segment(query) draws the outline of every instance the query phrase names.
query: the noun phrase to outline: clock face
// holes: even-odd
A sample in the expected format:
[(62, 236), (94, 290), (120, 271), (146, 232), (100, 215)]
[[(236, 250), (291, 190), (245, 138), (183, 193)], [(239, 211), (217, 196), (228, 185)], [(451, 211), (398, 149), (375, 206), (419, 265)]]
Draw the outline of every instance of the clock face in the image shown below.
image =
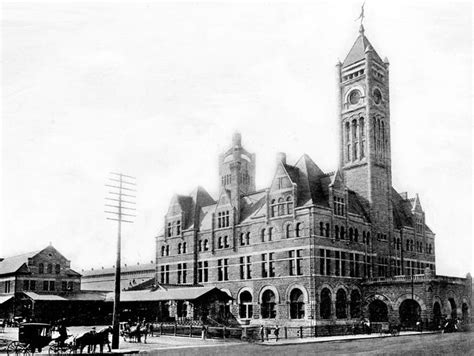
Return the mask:
[(354, 105), (355, 104), (359, 103), (361, 96), (361, 92), (358, 90), (354, 90), (350, 93), (349, 98), (349, 102)]
[(375, 89), (373, 93), (373, 98), (375, 103), (378, 104), (380, 103), (382, 99), (382, 95), (379, 89)]

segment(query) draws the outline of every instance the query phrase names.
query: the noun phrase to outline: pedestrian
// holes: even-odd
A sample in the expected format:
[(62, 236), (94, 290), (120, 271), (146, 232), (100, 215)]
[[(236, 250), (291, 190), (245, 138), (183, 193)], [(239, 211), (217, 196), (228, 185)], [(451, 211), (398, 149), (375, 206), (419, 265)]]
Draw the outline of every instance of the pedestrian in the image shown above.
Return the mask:
[(260, 336), (261, 342), (264, 342), (264, 327), (262, 324), (260, 327)]
[(202, 327), (202, 340), (206, 340), (207, 334), (207, 326), (203, 324)]
[(278, 342), (279, 336), (279, 327), (277, 324), (274, 330), (274, 334), (276, 338), (276, 342)]

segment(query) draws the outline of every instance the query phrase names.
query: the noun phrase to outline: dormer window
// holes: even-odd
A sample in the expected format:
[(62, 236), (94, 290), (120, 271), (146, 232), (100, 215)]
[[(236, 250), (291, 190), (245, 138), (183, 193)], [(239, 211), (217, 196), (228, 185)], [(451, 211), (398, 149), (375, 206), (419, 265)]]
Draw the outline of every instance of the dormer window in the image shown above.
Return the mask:
[(179, 219), (176, 223), (176, 233), (177, 235), (181, 235), (181, 222)]
[(423, 226), (424, 228), (423, 220), (422, 216), (417, 215), (415, 219), (415, 230), (417, 234), (423, 234)]
[(286, 200), (287, 208), (287, 214), (291, 214), (293, 210), (293, 204), (292, 197), (290, 196), (288, 196)]
[(345, 203), (344, 198), (338, 197), (334, 197), (334, 214), (340, 216), (344, 216), (345, 214)]

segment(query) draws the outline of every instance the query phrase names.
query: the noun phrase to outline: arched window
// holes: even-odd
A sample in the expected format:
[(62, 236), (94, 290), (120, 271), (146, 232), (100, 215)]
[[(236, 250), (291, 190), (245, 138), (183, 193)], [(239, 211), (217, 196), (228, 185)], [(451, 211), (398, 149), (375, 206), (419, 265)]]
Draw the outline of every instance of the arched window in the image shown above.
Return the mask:
[(204, 240), (204, 244), (203, 248), (204, 246), (204, 251), (208, 251), (209, 247), (208, 244), (209, 244), (207, 239)]
[(178, 252), (177, 250), (178, 254), (181, 254), (182, 246), (180, 242), (178, 245)]
[(358, 157), (358, 146), (357, 127), (357, 120), (353, 120), (352, 123), (352, 132), (353, 150), (353, 154), (352, 159), (353, 161), (357, 159)]
[(343, 319), (347, 318), (347, 308), (346, 310), (347, 304), (347, 298), (346, 293), (343, 289), (339, 289), (336, 294), (336, 318), (339, 319)]
[(350, 126), (349, 122), (346, 122), (345, 126), (346, 132), (346, 161), (349, 162), (350, 162), (351, 151), (350, 136)]
[(169, 256), (169, 245), (167, 245), (166, 248), (166, 256)]
[(359, 120), (360, 134), (360, 142), (361, 140), (360, 147), (360, 157), (361, 159), (365, 157), (365, 124), (364, 119), (362, 116)]
[(223, 247), (222, 242), (222, 238), (220, 235), (218, 238), (218, 248), (222, 248)]
[(353, 239), (353, 229), (351, 226), (349, 229), (349, 241), (351, 241), (352, 243)]
[(302, 231), (303, 222), (302, 224), (301, 222), (296, 224), (295, 232), (295, 236), (297, 237), (301, 237)]
[(171, 222), (168, 222), (167, 227), (167, 235), (168, 237), (172, 236), (172, 226)]
[(52, 273), (53, 268), (52, 264), (48, 264), (47, 267), (47, 273), (50, 274)]
[(325, 234), (326, 237), (329, 237), (330, 235), (330, 227), (329, 223), (326, 223)]
[(246, 244), (249, 245), (250, 243), (250, 232), (247, 232), (246, 235)]
[(304, 296), (301, 290), (299, 289), (293, 289), (290, 294), (290, 318), (293, 319), (303, 319), (305, 314), (305, 309)]
[(325, 288), (321, 291), (320, 310), (320, 315), (322, 319), (329, 319), (331, 315), (331, 293), (329, 289)]
[(268, 241), (272, 241), (272, 237), (273, 229), (274, 228), (270, 227), (268, 229)]
[(240, 236), (240, 244), (241, 246), (245, 245), (245, 233), (241, 233)]
[(324, 236), (324, 223), (322, 222), (320, 222), (320, 236)]
[(290, 238), (291, 236), (291, 224), (287, 224), (285, 230), (286, 228), (286, 238)]
[(252, 318), (253, 314), (253, 310), (252, 297), (251, 293), (248, 291), (244, 291), (240, 294), (239, 303), (239, 317), (243, 319), (248, 319)]
[(180, 235), (181, 233), (181, 222), (179, 219), (176, 224), (176, 229), (177, 235)]
[(263, 293), (262, 297), (261, 310), (261, 315), (263, 319), (271, 319), (276, 318), (276, 300), (275, 295), (272, 290), (267, 290)]
[(226, 234), (224, 237), (224, 247), (227, 248), (229, 247), (228, 237)]
[(278, 200), (278, 215), (280, 216), (285, 214), (285, 210), (284, 201), (282, 197), (281, 196)]
[(370, 232), (367, 232), (366, 237), (366, 242), (368, 246), (370, 243)]
[(340, 231), (340, 238), (341, 240), (345, 239), (345, 231), (344, 226), (341, 226)]
[(337, 225), (336, 224), (334, 228), (335, 230), (335, 239), (339, 239), (339, 226)]
[(406, 240), (406, 250), (409, 251), (410, 249), (410, 244), (409, 240)]
[(287, 214), (292, 214), (293, 210), (293, 205), (292, 198), (293, 197), (289, 196), (286, 198), (287, 210)]
[(262, 229), (261, 232), (261, 242), (264, 242), (265, 240), (265, 229)]
[(354, 290), (351, 292), (350, 311), (350, 317), (353, 318), (360, 318), (361, 314), (361, 298), (360, 294), (358, 290)]
[(38, 273), (39, 272), (41, 274), (45, 273), (44, 272), (44, 264), (42, 263), (40, 263), (38, 267), (39, 269)]
[(202, 240), (199, 240), (198, 245), (198, 251), (201, 252), (202, 252)]
[(354, 231), (354, 241), (357, 242), (358, 242), (359, 235), (357, 227)]
[(183, 254), (186, 253), (186, 242), (183, 242), (182, 248), (182, 252)]
[(55, 272), (56, 274), (60, 274), (60, 266), (61, 265), (57, 264), (55, 266)]
[(277, 214), (277, 207), (276, 200), (274, 199), (272, 199), (271, 204), (271, 217), (275, 217)]
[(162, 246), (161, 251), (161, 256), (165, 256), (165, 246)]

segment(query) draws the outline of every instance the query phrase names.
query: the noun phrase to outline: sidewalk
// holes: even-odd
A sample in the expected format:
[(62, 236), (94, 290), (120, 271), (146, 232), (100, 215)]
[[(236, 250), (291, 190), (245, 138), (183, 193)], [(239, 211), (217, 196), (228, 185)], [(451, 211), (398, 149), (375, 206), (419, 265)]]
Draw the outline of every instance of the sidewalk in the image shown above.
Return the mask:
[(259, 341), (257, 344), (268, 346), (289, 345), (294, 345), (310, 343), (338, 342), (345, 342), (364, 339), (391, 338), (400, 336), (419, 335), (426, 335), (438, 333), (435, 331), (425, 331), (421, 332), (411, 331), (402, 331), (399, 335), (393, 336), (390, 334), (383, 334), (375, 333), (371, 334), (349, 335), (327, 336), (315, 337), (298, 338), (286, 339), (280, 339), (276, 342), (275, 338), (263, 342)]

